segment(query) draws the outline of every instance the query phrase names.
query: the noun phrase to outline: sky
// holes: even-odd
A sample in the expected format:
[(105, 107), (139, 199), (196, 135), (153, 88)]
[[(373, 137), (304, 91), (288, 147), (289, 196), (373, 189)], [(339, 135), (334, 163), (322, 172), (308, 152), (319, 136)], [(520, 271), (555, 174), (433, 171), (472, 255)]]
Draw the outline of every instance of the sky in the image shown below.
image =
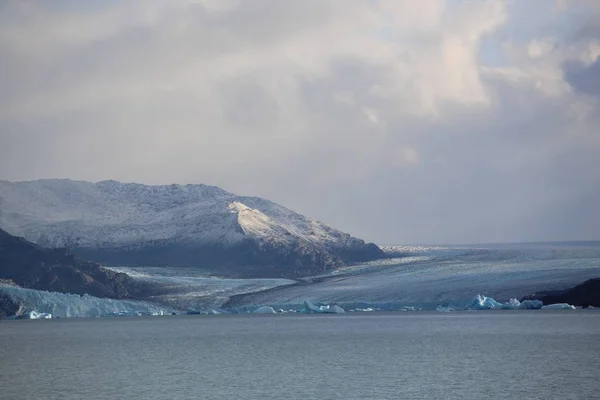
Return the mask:
[(250, 0), (145, 0), (80, 2), (76, 0), (38, 1), (0, 2), (0, 179), (15, 181), (52, 178), (98, 181), (109, 179), (150, 184), (201, 183), (216, 185), (237, 194), (264, 197), (369, 241), (385, 244), (416, 243), (480, 243), (533, 241), (600, 240), (600, 0), (463, 1), (455, 0)]

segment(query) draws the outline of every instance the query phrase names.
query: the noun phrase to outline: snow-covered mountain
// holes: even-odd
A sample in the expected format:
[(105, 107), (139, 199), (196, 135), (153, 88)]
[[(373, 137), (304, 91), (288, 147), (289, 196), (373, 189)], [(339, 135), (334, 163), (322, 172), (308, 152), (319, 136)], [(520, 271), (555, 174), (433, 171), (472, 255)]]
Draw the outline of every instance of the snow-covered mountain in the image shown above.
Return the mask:
[(255, 276), (297, 276), (315, 273), (340, 266), (346, 262), (365, 261), (382, 257), (384, 253), (377, 247), (264, 199), (238, 196), (214, 186), (200, 185), (176, 185), (156, 186), (108, 181), (95, 183), (65, 180), (40, 180), (25, 182), (0, 181), (0, 226), (9, 232), (46, 247), (68, 247), (84, 257), (109, 264), (190, 266), (205, 267), (224, 274)]

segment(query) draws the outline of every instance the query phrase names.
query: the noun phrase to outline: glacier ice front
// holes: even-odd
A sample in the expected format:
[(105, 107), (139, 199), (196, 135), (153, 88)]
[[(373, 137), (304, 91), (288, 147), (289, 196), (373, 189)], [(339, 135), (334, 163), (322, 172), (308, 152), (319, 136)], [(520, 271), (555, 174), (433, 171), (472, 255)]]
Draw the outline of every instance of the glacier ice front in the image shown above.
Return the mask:
[(170, 314), (173, 310), (161, 307), (157, 305), (141, 301), (127, 300), (117, 300), (105, 298), (99, 298), (87, 295), (67, 294), (27, 289), (16, 286), (0, 284), (0, 294), (6, 295), (21, 306), (21, 315), (28, 316), (33, 319), (59, 317), (63, 318), (76, 317), (87, 317), (133, 315), (157, 315)]
[(521, 302), (514, 298), (505, 303), (501, 303), (490, 297), (479, 294), (473, 298), (464, 308), (470, 310), (483, 310), (500, 309), (505, 310), (528, 309), (540, 309), (543, 307), (543, 303), (538, 300), (526, 300)]
[(253, 313), (258, 314), (274, 314), (278, 313), (273, 309), (275, 308), (268, 306), (262, 306), (257, 309), (253, 311)]
[(488, 310), (492, 309), (513, 310), (540, 309), (547, 309), (552, 310), (561, 309), (575, 309), (574, 306), (567, 304), (560, 304), (544, 305), (542, 301), (536, 300), (525, 300), (521, 302), (514, 298), (505, 303), (498, 302), (492, 298), (477, 294), (463, 309), (472, 310)]

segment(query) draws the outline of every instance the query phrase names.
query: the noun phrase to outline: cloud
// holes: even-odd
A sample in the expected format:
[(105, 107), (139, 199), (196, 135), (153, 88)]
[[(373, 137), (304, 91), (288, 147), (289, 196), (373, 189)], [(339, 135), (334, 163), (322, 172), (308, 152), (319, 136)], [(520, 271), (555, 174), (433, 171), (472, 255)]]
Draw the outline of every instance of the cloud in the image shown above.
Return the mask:
[[(543, 1), (520, 3), (429, 0), (423, 2), (312, 0), (302, 2), (185, 0), (168, 2), (132, 0), (127, 2), (79, 3), (74, 1), (5, 3), (0, 18), (0, 161), (1, 178), (14, 180), (53, 177), (99, 180), (108, 178), (152, 183), (201, 182), (220, 185), (235, 192), (264, 196), (368, 239), (383, 242), (452, 242), (600, 238), (598, 219), (592, 205), (597, 197), (600, 143), (595, 127), (599, 119), (597, 88), (598, 38), (594, 33), (599, 10), (595, 2), (557, 2), (553, 9)], [(549, 222), (559, 214), (569, 221)]]

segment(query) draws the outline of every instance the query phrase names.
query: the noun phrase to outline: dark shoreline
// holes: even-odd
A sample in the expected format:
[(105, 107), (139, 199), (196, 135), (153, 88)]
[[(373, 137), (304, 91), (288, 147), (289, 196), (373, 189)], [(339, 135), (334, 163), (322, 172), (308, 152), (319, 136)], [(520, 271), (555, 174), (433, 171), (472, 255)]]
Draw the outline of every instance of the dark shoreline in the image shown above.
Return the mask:
[(551, 291), (544, 291), (536, 293), (524, 297), (520, 300), (539, 300), (546, 304), (566, 303), (578, 307), (583, 307), (585, 308), (591, 306), (596, 307), (600, 307), (600, 278), (593, 278), (573, 287), (561, 290)]

